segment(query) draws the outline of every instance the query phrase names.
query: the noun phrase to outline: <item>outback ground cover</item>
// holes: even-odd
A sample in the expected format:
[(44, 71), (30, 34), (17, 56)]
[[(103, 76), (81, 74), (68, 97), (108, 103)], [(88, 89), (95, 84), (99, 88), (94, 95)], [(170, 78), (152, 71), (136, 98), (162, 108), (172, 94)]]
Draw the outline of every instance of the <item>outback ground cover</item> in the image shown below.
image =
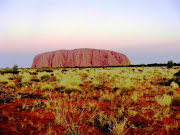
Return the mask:
[(114, 68), (58, 68), (20, 69), (16, 70), (8, 69), (4, 69), (0, 70), (0, 134), (9, 135), (23, 134), (44, 135), (61, 135), (65, 134), (78, 135), (83, 134), (92, 135), (96, 134), (103, 135), (109, 134), (116, 135), (131, 135), (140, 134), (153, 135), (153, 134), (162, 135), (166, 134), (173, 135), (177, 135), (180, 131), (180, 67), (166, 68), (168, 67), (118, 67)]

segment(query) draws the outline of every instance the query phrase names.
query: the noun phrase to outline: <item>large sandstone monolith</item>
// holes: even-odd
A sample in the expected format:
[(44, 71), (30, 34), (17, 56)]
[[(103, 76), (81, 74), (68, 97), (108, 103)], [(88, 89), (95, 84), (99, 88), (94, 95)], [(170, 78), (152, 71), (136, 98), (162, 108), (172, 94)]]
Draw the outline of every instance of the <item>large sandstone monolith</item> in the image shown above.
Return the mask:
[(68, 67), (66, 66), (73, 67), (78, 67), (97, 66), (102, 66), (121, 65), (129, 65), (131, 64), (129, 60), (124, 54), (115, 52), (113, 51), (106, 50), (92, 49), (76, 49), (72, 50), (61, 50), (50, 52), (43, 53), (36, 56), (35, 57), (33, 61), (32, 68), (47, 67)]

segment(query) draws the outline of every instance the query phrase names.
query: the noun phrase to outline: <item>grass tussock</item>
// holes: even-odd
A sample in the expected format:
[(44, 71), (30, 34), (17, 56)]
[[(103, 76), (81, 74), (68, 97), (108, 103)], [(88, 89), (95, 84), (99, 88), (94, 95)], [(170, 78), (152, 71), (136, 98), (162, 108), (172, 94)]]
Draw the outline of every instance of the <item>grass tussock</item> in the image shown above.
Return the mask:
[(161, 97), (157, 96), (156, 98), (155, 96), (155, 99), (159, 105), (164, 106), (170, 106), (172, 102), (171, 96), (165, 94)]
[(61, 90), (60, 91), (69, 93), (72, 92), (80, 92), (80, 93), (82, 92), (82, 88), (81, 87), (83, 84), (82, 78), (79, 76), (66, 75), (62, 76), (61, 80), (57, 85), (55, 89), (57, 90)]
[(180, 88), (179, 87), (179, 86), (176, 82), (172, 81), (174, 82), (171, 82), (170, 86), (174, 89)]
[(52, 85), (48, 84), (44, 84), (39, 88), (42, 90), (47, 90), (45, 91), (49, 90), (53, 90), (54, 88)]
[(8, 84), (6, 86), (6, 88), (10, 88), (15, 89), (16, 88), (16, 84), (13, 82), (12, 81), (8, 82)]

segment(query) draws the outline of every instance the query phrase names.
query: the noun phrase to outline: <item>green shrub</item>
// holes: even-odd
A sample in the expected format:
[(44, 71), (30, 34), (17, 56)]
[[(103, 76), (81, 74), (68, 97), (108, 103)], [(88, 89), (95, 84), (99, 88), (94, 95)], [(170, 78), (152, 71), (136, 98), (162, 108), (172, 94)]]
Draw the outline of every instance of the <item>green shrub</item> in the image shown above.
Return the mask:
[(18, 70), (18, 65), (16, 63), (13, 67), (13, 70)]
[(174, 63), (171, 59), (169, 62), (168, 60), (167, 66), (168, 68), (172, 68), (174, 65)]

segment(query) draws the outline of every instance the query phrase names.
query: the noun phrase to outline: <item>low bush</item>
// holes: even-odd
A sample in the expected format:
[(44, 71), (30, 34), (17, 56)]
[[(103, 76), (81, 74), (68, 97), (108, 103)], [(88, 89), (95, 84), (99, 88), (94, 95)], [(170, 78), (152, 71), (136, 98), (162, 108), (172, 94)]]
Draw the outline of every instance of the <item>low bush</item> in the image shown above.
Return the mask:
[(68, 85), (64, 84), (60, 84), (56, 86), (55, 90), (62, 92), (68, 93), (75, 92), (81, 93), (82, 92), (82, 88), (76, 85)]
[(13, 67), (13, 70), (18, 70), (18, 65), (16, 63)]
[(168, 68), (172, 68), (174, 65), (174, 63), (171, 59), (169, 62), (168, 60), (167, 67)]

